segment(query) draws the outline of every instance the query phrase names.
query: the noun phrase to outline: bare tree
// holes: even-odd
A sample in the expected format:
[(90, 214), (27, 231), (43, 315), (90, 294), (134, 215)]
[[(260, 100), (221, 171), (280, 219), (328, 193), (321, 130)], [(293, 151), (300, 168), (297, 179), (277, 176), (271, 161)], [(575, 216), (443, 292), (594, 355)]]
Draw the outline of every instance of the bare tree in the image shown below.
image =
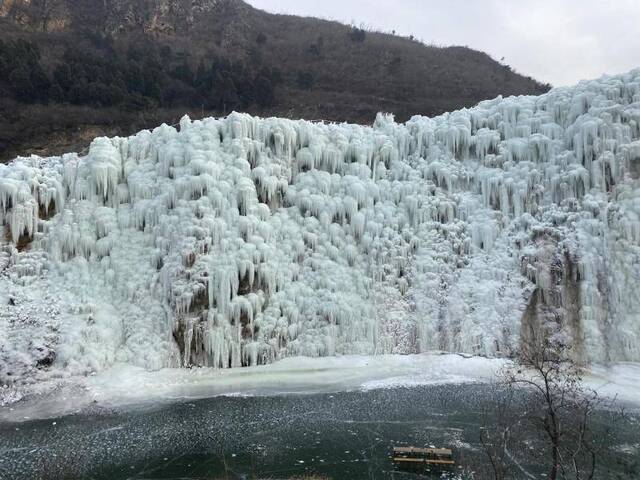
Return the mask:
[[(496, 480), (508, 479), (509, 465), (514, 463), (521, 468), (509, 452), (509, 445), (513, 443), (512, 433), (515, 427), (525, 428), (533, 434), (539, 434), (542, 439), (542, 448), (532, 450), (542, 456), (537, 458), (537, 462), (549, 462), (547, 478), (551, 480), (564, 479), (580, 480), (593, 479), (596, 471), (598, 455), (601, 446), (592, 429), (594, 411), (604, 406), (604, 400), (594, 391), (584, 386), (579, 366), (572, 360), (571, 347), (561, 332), (552, 335), (547, 332), (543, 337), (533, 336), (523, 343), (516, 357), (516, 361), (501, 372), (502, 399), (495, 404), (495, 423), (481, 430), (481, 441), (489, 457)], [(526, 401), (517, 407), (513, 403), (513, 398), (519, 393)], [(529, 476), (528, 472), (521, 470), (525, 475)]]

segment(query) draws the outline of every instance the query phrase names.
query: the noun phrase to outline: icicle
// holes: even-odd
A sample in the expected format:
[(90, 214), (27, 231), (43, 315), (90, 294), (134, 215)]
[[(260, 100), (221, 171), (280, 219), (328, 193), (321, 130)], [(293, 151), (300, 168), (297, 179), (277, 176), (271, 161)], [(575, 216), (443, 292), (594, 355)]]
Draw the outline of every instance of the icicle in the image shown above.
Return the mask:
[[(62, 357), (67, 364), (103, 368), (117, 359), (150, 368), (194, 364), (225, 368), (260, 364), (291, 355), (365, 354), (445, 349), (500, 356), (518, 344), (521, 319), (550, 311), (582, 329), (583, 351), (594, 360), (638, 360), (640, 339), (635, 289), (640, 241), (640, 206), (637, 184), (640, 173), (640, 71), (557, 89), (539, 97), (498, 97), (471, 108), (430, 118), (417, 116), (400, 125), (390, 116), (379, 114), (373, 127), (258, 118), (236, 112), (223, 119), (181, 120), (179, 129), (164, 125), (129, 138), (95, 139), (86, 157), (21, 158), (0, 167), (0, 281), (2, 289), (33, 289), (33, 298), (45, 298), (49, 290), (83, 309), (94, 309), (98, 317), (71, 322)], [(569, 293), (576, 308), (562, 304)]]

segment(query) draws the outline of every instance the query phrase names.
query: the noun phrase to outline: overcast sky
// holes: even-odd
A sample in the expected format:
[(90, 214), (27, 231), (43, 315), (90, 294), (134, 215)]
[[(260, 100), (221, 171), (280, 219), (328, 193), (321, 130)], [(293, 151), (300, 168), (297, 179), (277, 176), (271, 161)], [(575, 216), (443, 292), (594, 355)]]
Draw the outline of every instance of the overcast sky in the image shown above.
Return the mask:
[(352, 22), (387, 31), (396, 30), (397, 34), (410, 35), (439, 45), (464, 45), (487, 52), (497, 60), (502, 59), (519, 72), (556, 86), (573, 84), (581, 79), (597, 77), (604, 73), (621, 73), (640, 66), (640, 0), (247, 0), (256, 7), (270, 12), (322, 17), (348, 23)]

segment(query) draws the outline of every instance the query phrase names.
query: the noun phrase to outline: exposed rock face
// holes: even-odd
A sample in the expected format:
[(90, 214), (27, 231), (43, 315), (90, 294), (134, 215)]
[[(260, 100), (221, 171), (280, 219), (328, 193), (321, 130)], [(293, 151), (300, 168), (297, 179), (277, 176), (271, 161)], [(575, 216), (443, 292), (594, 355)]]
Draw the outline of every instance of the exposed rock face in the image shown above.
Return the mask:
[[(557, 231), (552, 230), (538, 234), (532, 243), (535, 247), (532, 254), (527, 254), (522, 257), (522, 273), (530, 279), (535, 286), (526, 309), (523, 314), (521, 326), (521, 340), (529, 340), (543, 332), (555, 331), (560, 327), (564, 327), (573, 346), (573, 353), (577, 361), (581, 362), (586, 360), (584, 349), (584, 334), (582, 326), (580, 309), (583, 304), (578, 261), (563, 241), (566, 240)], [(608, 352), (603, 359), (608, 360)], [(603, 314), (606, 318), (606, 312), (599, 312)]]
[(62, 0), (0, 0), (0, 18), (8, 18), (12, 20), (21, 27), (30, 30), (51, 32), (62, 31), (69, 27), (72, 21), (72, 15), (69, 2)]
[(116, 0), (108, 3), (105, 30), (111, 33), (117, 33), (123, 31), (140, 29), (146, 33), (159, 34), (173, 34), (179, 31), (188, 30), (196, 21), (198, 17), (224, 3), (235, 3), (228, 0), (162, 0), (135, 2)]
[(0, 17), (9, 18), (23, 28), (36, 31), (52, 32), (65, 30), (71, 27), (97, 27), (105, 33), (114, 34), (131, 31), (140, 31), (153, 34), (172, 34), (190, 29), (200, 16), (217, 8), (228, 7), (241, 8), (244, 4), (239, 0), (29, 0), (0, 0)]

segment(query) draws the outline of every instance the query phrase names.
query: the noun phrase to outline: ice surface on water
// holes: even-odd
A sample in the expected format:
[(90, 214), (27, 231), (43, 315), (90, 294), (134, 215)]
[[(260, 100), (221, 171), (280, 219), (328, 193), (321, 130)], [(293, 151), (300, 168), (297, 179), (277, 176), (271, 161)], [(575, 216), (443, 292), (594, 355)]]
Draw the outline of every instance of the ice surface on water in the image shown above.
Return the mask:
[(438, 350), (502, 356), (517, 344), (521, 334), (553, 318), (565, 327), (583, 359), (598, 362), (640, 360), (640, 108), (640, 69), (531, 97), (499, 98), (434, 118), (417, 117), (398, 125), (391, 116), (379, 115), (372, 127), (260, 118), (234, 113), (225, 119), (182, 120), (178, 129), (166, 125), (125, 138), (96, 138), (86, 156), (20, 158), (0, 168), (0, 223), (6, 230), (0, 241), (0, 378), (5, 382), (42, 375), (63, 376), (99, 371), (119, 361), (148, 369), (190, 365), (222, 367), (262, 364), (284, 357), (353, 354), (411, 353)]

